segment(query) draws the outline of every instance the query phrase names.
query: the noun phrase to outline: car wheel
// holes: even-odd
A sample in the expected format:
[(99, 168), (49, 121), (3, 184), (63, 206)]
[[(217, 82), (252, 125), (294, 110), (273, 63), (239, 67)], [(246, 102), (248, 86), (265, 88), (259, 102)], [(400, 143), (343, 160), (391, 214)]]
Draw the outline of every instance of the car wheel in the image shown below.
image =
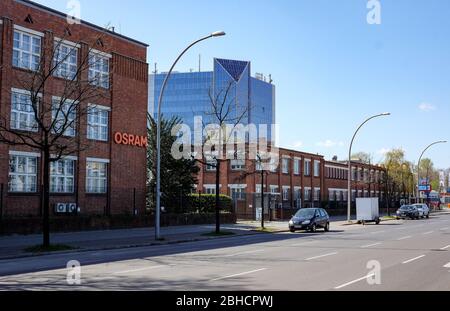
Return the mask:
[(295, 233), (296, 232), (295, 228), (291, 228), (289, 229), (291, 233)]
[(429, 213), (426, 217), (428, 220), (430, 217)]
[(329, 232), (330, 230), (330, 225), (331, 224), (327, 223), (324, 229), (325, 229), (325, 232)]
[(314, 224), (311, 226), (311, 230), (309, 230), (313, 233), (315, 233), (317, 231), (317, 227), (316, 224)]

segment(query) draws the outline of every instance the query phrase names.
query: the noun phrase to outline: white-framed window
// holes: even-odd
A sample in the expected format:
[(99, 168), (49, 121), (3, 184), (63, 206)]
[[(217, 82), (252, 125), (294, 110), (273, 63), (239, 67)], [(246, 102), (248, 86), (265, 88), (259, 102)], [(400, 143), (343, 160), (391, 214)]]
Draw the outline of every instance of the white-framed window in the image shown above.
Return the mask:
[(304, 200), (306, 201), (310, 201), (311, 199), (311, 188), (305, 188), (304, 191)]
[(69, 159), (61, 159), (51, 163), (50, 168), (50, 191), (53, 193), (74, 193), (75, 177), (75, 160)]
[(354, 167), (352, 167), (352, 181), (356, 181), (357, 179), (357, 169)]
[(283, 158), (282, 161), (282, 173), (285, 174), (289, 174), (289, 164), (290, 160), (287, 158)]
[(231, 169), (235, 171), (244, 170), (245, 168), (245, 160), (242, 160), (239, 159), (235, 160), (231, 160)]
[(91, 51), (89, 57), (89, 80), (90, 84), (104, 88), (109, 90), (109, 83), (110, 85), (109, 78), (110, 67), (109, 65), (110, 61), (109, 57), (93, 51)]
[(53, 62), (55, 67), (54, 75), (61, 78), (70, 80), (74, 80), (76, 77), (78, 69), (78, 49), (76, 46), (72, 46), (68, 44), (65, 44), (60, 41), (55, 42), (55, 49)]
[(216, 169), (217, 161), (215, 160), (208, 160), (206, 163), (206, 171), (216, 171)]
[(77, 103), (74, 101), (53, 97), (52, 100), (52, 116), (53, 124), (52, 133), (59, 133), (63, 132), (62, 136), (72, 137), (76, 137), (76, 129)]
[(108, 141), (109, 114), (109, 108), (105, 107), (95, 106), (90, 106), (88, 113), (88, 139), (100, 141)]
[(289, 194), (290, 190), (290, 187), (283, 187), (282, 190), (282, 195), (283, 201), (288, 201), (290, 196)]
[(294, 159), (294, 174), (296, 175), (300, 175), (300, 160), (298, 159)]
[(42, 39), (40, 36), (14, 29), (13, 40), (13, 66), (16, 67), (36, 71), (40, 68), (41, 55)]
[(37, 161), (38, 157), (34, 156), (18, 155), (10, 155), (9, 162), (9, 192), (24, 193), (37, 193)]
[(207, 194), (211, 195), (215, 195), (216, 193), (216, 186), (208, 185), (209, 186), (204, 186), (205, 192)]
[(245, 189), (241, 187), (230, 187), (231, 197), (235, 200), (240, 200), (245, 199)]
[(278, 186), (274, 185), (270, 185), (270, 190), (271, 194), (274, 194), (279, 193), (278, 188)]
[(313, 196), (314, 201), (319, 201), (320, 199), (320, 188), (315, 188), (314, 191), (314, 198)]
[(329, 201), (335, 201), (336, 199), (336, 191), (334, 190), (329, 190)]
[(31, 97), (29, 93), (25, 91), (17, 90), (13, 89), (11, 93), (11, 129), (18, 130), (37, 132), (38, 128), (35, 115), (35, 109), (37, 114), (38, 107), (34, 109), (31, 101)]
[(301, 198), (301, 187), (294, 187), (294, 199), (296, 200), (300, 200)]
[(305, 160), (304, 163), (304, 175), (307, 176), (311, 176), (311, 160)]
[(314, 177), (319, 177), (320, 175), (320, 161), (314, 161)]
[(93, 160), (89, 161), (88, 159), (87, 164), (87, 170), (86, 189), (87, 193), (98, 194), (103, 194), (107, 192), (107, 170), (108, 164), (105, 162), (101, 162)]

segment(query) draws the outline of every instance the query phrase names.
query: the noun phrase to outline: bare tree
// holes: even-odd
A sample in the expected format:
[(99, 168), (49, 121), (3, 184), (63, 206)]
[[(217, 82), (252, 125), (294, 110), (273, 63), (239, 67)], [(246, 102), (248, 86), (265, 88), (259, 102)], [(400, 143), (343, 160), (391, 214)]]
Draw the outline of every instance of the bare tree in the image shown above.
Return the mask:
[[(203, 124), (206, 134), (202, 142), (203, 146), (214, 141), (212, 153), (203, 154), (203, 160), (196, 160), (200, 163), (214, 167), (216, 172), (215, 180), (216, 184), (216, 198), (215, 202), (216, 220), (216, 234), (220, 234), (220, 186), (221, 168), (222, 164), (230, 162), (227, 155), (223, 156), (224, 146), (230, 143), (231, 139), (234, 138), (234, 131), (248, 114), (249, 106), (239, 107), (236, 100), (234, 85), (234, 81), (230, 80), (224, 88), (218, 90), (210, 89), (209, 93), (210, 105), (210, 109), (204, 114), (209, 117), (208, 125)], [(214, 129), (207, 129), (210, 124), (215, 125)]]
[[(89, 146), (86, 140), (81, 139), (80, 131), (88, 116), (95, 107), (87, 104), (96, 102), (102, 98), (109, 98), (110, 79), (95, 72), (92, 68), (110, 68), (109, 60), (98, 57), (93, 48), (102, 45), (102, 36), (93, 39), (92, 44), (83, 44), (88, 48), (83, 49), (81, 42), (74, 44), (68, 44), (65, 37), (56, 39), (46, 40), (42, 39), (39, 63), (32, 65), (29, 71), (23, 71), (15, 70), (11, 82), (12, 86), (25, 92), (19, 94), (15, 91), (10, 89), (6, 90), (11, 96), (12, 105), (19, 105), (18, 109), (26, 111), (33, 116), (26, 120), (21, 120), (12, 110), (0, 112), (0, 142), (12, 146), (21, 146), (36, 151), (41, 154), (42, 171), (40, 193), (43, 212), (43, 248), (50, 247), (50, 230), (49, 226), (50, 204), (50, 167), (52, 162), (56, 162), (67, 156), (76, 154), (81, 151), (86, 150)], [(19, 58), (19, 68), (25, 60)], [(54, 88), (57, 82), (59, 87)]]

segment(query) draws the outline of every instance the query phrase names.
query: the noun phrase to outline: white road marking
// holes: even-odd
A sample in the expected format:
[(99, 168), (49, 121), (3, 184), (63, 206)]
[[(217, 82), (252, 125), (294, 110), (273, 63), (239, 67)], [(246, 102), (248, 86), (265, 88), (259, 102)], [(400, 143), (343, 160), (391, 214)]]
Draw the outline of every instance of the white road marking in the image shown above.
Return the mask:
[(330, 253), (322, 255), (309, 258), (305, 259), (305, 261), (309, 261), (322, 258), (331, 256), (339, 254), (336, 252), (332, 252), (334, 253)]
[(341, 289), (343, 288), (354, 284), (360, 282), (364, 280), (366, 280), (375, 276), (375, 273), (373, 273), (366, 276), (350, 282), (344, 284), (334, 288), (337, 290)]
[(265, 251), (261, 249), (260, 250), (246, 251), (232, 254), (223, 256), (226, 257), (233, 257), (241, 255), (250, 254), (258, 253), (263, 252)]
[(155, 266), (149, 267), (138, 269), (122, 271), (116, 272), (112, 274), (125, 274), (139, 272), (143, 271), (156, 269), (166, 267), (168, 266), (164, 266), (160, 265), (161, 266)]
[(448, 245), (444, 247), (439, 250), (446, 250), (450, 248), (450, 245)]
[(445, 265), (444, 264), (444, 268), (450, 268), (450, 263), (449, 263)]
[(380, 242), (372, 244), (369, 245), (361, 246), (361, 248), (369, 248), (375, 246), (383, 244)]
[(434, 231), (430, 231), (428, 232), (422, 234), (424, 235), (428, 235), (434, 233)]
[(379, 234), (384, 233), (387, 231), (383, 230), (381, 231), (371, 232), (371, 234)]
[(251, 274), (267, 270), (267, 268), (261, 268), (263, 269), (254, 270), (237, 274), (235, 274), (223, 277), (217, 278), (210, 281), (217, 281), (240, 276)]
[(293, 244), (291, 246), (295, 247), (300, 246), (301, 246), (315, 242), (317, 241), (307, 241), (309, 242), (305, 242)]
[(399, 241), (400, 241), (412, 238), (412, 236), (407, 236), (405, 237), (403, 237), (396, 240)]
[(445, 228), (440, 229), (440, 231), (445, 231), (449, 229), (450, 229), (449, 227), (445, 227)]
[(427, 255), (422, 255), (417, 257), (403, 262), (402, 264), (407, 264), (418, 260), (425, 257)]

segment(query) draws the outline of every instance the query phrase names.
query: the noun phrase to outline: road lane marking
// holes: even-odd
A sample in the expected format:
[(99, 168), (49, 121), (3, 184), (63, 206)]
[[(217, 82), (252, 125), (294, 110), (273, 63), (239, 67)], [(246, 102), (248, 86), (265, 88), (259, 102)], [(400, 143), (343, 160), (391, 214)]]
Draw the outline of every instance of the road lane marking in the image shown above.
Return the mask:
[(396, 240), (399, 241), (400, 241), (412, 238), (412, 236), (407, 236), (405, 237), (403, 237)]
[(434, 233), (434, 231), (430, 231), (428, 232), (422, 234), (424, 235), (428, 235)]
[(377, 243), (371, 244), (369, 245), (361, 246), (361, 248), (369, 248), (375, 246), (381, 245), (383, 243), (379, 242)]
[(450, 248), (450, 245), (448, 245), (444, 247), (439, 250), (446, 250)]
[(115, 272), (112, 274), (126, 274), (130, 273), (141, 272), (143, 271), (156, 269), (166, 267), (168, 266), (164, 266), (160, 265), (161, 266), (154, 266), (145, 268), (130, 270)]
[(293, 244), (291, 246), (295, 247), (300, 246), (301, 246), (315, 242), (317, 241), (307, 241), (309, 242), (305, 242)]
[(450, 263), (449, 263), (445, 265), (444, 264), (444, 268), (450, 268)]
[(235, 274), (227, 276), (214, 279), (210, 280), (213, 281), (218, 281), (230, 278), (232, 278), (245, 275), (251, 274), (267, 270), (267, 268), (261, 268), (263, 269), (254, 270), (237, 274)]
[(305, 259), (305, 261), (309, 261), (322, 258), (331, 256), (339, 254), (336, 252), (332, 252), (334, 253), (330, 253), (322, 255), (309, 258)]
[(418, 260), (425, 257), (427, 255), (422, 255), (417, 257), (403, 262), (402, 264), (407, 264)]
[(375, 276), (375, 273), (373, 273), (366, 276), (350, 282), (344, 284), (334, 288), (337, 290), (341, 289), (343, 288), (354, 284), (360, 282), (364, 280), (366, 280)]
[(379, 234), (384, 233), (387, 231), (383, 230), (381, 231), (371, 232), (371, 234)]
[(449, 229), (449, 227), (445, 227), (445, 228), (440, 229), (440, 231), (445, 231)]
[(241, 255), (251, 254), (263, 252), (265, 251), (261, 249), (260, 250), (246, 251), (232, 254), (228, 255), (223, 256), (225, 257), (233, 257)]

